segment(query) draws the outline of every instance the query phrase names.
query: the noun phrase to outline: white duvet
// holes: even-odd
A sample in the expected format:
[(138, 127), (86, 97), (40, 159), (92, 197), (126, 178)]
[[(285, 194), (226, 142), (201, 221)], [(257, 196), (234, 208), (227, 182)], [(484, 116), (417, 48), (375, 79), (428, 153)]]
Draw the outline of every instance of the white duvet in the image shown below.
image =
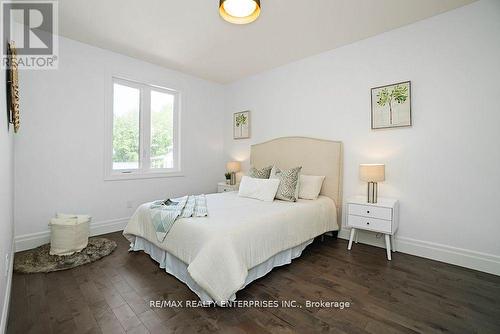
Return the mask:
[(338, 230), (336, 219), (336, 210), (333, 200), (322, 195), (316, 200), (300, 200), (294, 203), (276, 200), (272, 202), (264, 202), (253, 199), (238, 197), (237, 192), (224, 193), (207, 195), (208, 217), (179, 219), (173, 226), (163, 242), (157, 240), (150, 216), (150, 203), (143, 204), (136, 211), (127, 225), (123, 233), (130, 242), (134, 242), (136, 236), (140, 236), (177, 257), (188, 265), (188, 272), (195, 282), (201, 287), (218, 303), (229, 300), (232, 295), (243, 287), (249, 269), (260, 264), (281, 251), (294, 247), (325, 232)]

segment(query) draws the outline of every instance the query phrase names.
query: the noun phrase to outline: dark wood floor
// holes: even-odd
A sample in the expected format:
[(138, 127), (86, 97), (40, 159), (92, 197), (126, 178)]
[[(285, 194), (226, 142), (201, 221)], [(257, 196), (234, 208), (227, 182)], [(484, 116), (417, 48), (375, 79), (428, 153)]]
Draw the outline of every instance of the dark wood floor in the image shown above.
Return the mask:
[(206, 333), (210, 332), (231, 333), (313, 333), (317, 332), (346, 333), (500, 333), (500, 277), (395, 252), (392, 262), (386, 261), (384, 249), (358, 244), (348, 253), (345, 240), (326, 238), (324, 242), (317, 241), (307, 248), (303, 255), (290, 265), (278, 268), (239, 293), (238, 298), (244, 300), (295, 300), (304, 307), (306, 300), (334, 300), (351, 302), (350, 308), (340, 309), (320, 308), (149, 308), (149, 300), (196, 300), (196, 296), (185, 285), (163, 271), (145, 253), (127, 253), (128, 243), (118, 232), (106, 236), (118, 242), (118, 247), (113, 254), (95, 263), (63, 272), (31, 275), (14, 274), (8, 333)]

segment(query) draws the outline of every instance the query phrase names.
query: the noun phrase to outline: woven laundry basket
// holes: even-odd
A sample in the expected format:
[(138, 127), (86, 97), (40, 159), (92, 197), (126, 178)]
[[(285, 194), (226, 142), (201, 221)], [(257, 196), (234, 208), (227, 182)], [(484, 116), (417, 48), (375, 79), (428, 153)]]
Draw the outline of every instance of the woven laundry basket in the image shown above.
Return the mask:
[(71, 255), (84, 249), (88, 245), (90, 216), (86, 215), (57, 214), (56, 218), (51, 219), (49, 225), (51, 228), (51, 240), (50, 255)]

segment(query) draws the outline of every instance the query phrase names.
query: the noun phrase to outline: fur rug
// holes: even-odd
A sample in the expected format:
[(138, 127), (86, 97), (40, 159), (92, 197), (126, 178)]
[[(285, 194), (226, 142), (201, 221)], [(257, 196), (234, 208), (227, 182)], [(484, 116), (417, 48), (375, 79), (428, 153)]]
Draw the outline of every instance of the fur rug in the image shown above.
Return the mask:
[(65, 256), (49, 255), (50, 244), (46, 244), (34, 249), (22, 252), (15, 255), (14, 264), (14, 271), (18, 273), (44, 273), (69, 269), (96, 261), (112, 253), (117, 246), (116, 242), (105, 238), (95, 238), (89, 238), (88, 246), (80, 252)]

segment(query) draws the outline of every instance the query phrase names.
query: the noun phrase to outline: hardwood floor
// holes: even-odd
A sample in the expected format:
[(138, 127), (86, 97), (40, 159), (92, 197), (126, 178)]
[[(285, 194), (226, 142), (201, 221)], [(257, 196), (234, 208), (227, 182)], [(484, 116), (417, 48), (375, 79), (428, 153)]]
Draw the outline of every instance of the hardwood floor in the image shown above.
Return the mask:
[[(105, 236), (117, 241), (118, 247), (113, 254), (97, 262), (70, 270), (48, 274), (14, 275), (8, 333), (286, 333), (477, 333), (500, 333), (500, 277), (395, 252), (392, 262), (386, 261), (384, 249), (358, 244), (348, 253), (345, 240), (326, 238), (324, 242), (317, 240), (305, 250), (302, 256), (290, 265), (274, 269), (271, 273), (255, 282), (237, 294), (239, 300), (296, 300), (303, 308), (149, 308), (149, 300), (197, 300), (196, 296), (182, 283), (162, 270), (145, 253), (128, 253), (128, 242), (118, 232)], [(342, 310), (333, 308), (305, 308), (305, 301), (349, 301), (351, 306)]]

